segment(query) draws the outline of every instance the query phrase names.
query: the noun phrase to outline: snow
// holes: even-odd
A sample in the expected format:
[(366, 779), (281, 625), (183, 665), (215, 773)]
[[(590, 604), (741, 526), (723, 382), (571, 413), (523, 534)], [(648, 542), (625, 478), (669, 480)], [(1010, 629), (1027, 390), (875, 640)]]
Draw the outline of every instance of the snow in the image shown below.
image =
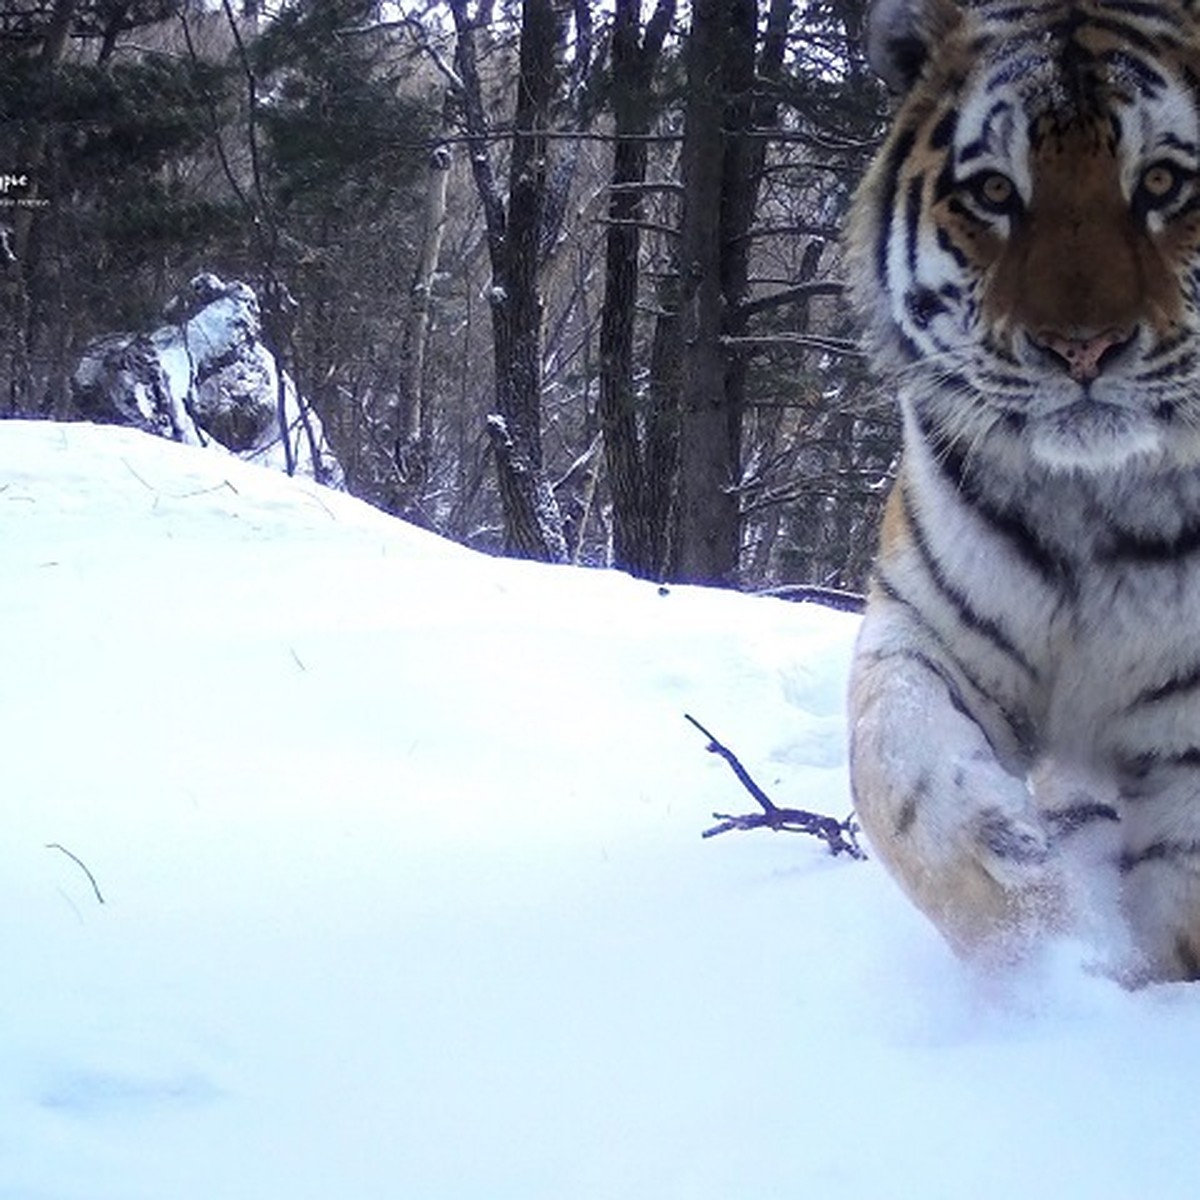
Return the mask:
[(814, 840), (762, 832), (700, 839), (713, 810), (744, 812), (752, 802), (682, 714), (690, 711), (732, 747), (778, 802), (845, 815), (842, 690), (856, 619), (806, 606), (482, 557), (398, 523), (346, 497), (211, 453), (126, 430), (9, 422), (0, 425), (0, 727), (6, 732), (0, 882), (5, 968), (0, 1003), (0, 1200), (608, 1199), (759, 1200), (770, 1197), (1193, 1197), (1196, 1187), (1194, 1094), (1200, 1057), (1200, 992), (1182, 985), (1129, 994), (1089, 973), (1067, 946), (1013, 978), (982, 978), (958, 963), (875, 864), (831, 859)]
[(246, 460), (283, 472), (290, 453), (299, 474), (340, 485), (343, 473), (327, 447), (319, 418), (309, 407), (302, 412), (293, 382), (286, 372), (282, 376), (285, 432), (281, 432), (279, 409), (281, 376), (274, 356), (261, 341), (261, 319), (258, 299), (250, 285), (204, 273), (193, 278), (185, 290), (168, 304), (165, 313), (168, 323), (148, 334), (116, 333), (89, 342), (72, 379), (76, 411), (106, 420), (114, 419), (192, 445), (223, 446)]

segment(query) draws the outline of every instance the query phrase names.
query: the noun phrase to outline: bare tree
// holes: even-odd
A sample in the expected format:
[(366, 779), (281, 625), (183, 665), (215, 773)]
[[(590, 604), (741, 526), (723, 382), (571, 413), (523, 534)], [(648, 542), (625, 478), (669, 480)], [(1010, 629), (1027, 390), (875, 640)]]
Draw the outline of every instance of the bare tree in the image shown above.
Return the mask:
[(730, 74), (739, 66), (747, 35), (753, 52), (755, 5), (749, 0), (695, 0), (687, 49), (688, 85), (682, 168), (684, 204), (681, 240), (679, 337), (682, 347), (682, 392), (680, 412), (680, 512), (675, 576), (690, 581), (732, 584), (736, 577), (740, 531), (737, 485), (740, 473), (740, 413), (730, 403), (726, 388), (727, 358), (721, 341), (725, 328), (725, 223), (731, 209), (725, 198), (726, 187), (728, 83)]
[(400, 511), (407, 517), (422, 523), (421, 498), (429, 473), (430, 434), (425, 372), (431, 329), (431, 300), (446, 228), (451, 161), (450, 147), (443, 144), (435, 147), (429, 155), (421, 234), (411, 290), (409, 314), (405, 324), (401, 352), (400, 401), (395, 456), (399, 475)]
[[(492, 277), (489, 291), (495, 372), (495, 410), (488, 422), (504, 513), (506, 546), (510, 553), (551, 561), (566, 561), (568, 551), (557, 501), (544, 471), (541, 428), (543, 302), (540, 275), (545, 255), (557, 234), (571, 180), (569, 172), (551, 170), (549, 138), (555, 102), (561, 98), (562, 80), (559, 59), (567, 40), (568, 9), (561, 0), (526, 0), (522, 3), (516, 101), (510, 142), (507, 196), (502, 193), (493, 162), (491, 131), (485, 113), (477, 43), (481, 33), (478, 15), (470, 13), (467, 0), (450, 0), (457, 36), (456, 62), (472, 169), (484, 212)], [(591, 19), (585, 0), (573, 4), (576, 100), (583, 99), (582, 77), (591, 56)]]
[[(671, 574), (698, 582), (762, 586), (783, 578), (853, 586), (862, 584), (862, 530), (876, 510), (881, 481), (888, 471), (887, 434), (875, 413), (857, 409), (866, 394), (847, 315), (840, 305), (838, 231), (848, 196), (879, 128), (881, 93), (861, 71), (856, 39), (863, 5), (854, 0), (700, 0), (691, 8), (682, 171), (684, 196), (679, 269), (677, 349), (680, 424), (679, 511)], [(831, 568), (830, 541), (838, 541), (848, 570)]]
[(677, 420), (674, 392), (648, 388), (642, 393), (637, 384), (635, 328), (640, 285), (641, 224), (645, 220), (648, 143), (654, 112), (653, 77), (675, 10), (675, 0), (659, 0), (643, 33), (639, 27), (639, 0), (616, 0), (611, 41), (612, 96), (614, 139), (606, 244), (605, 290), (600, 327), (600, 411), (613, 516), (614, 563), (644, 577), (661, 578), (667, 566), (671, 487), (676, 471), (674, 427)]

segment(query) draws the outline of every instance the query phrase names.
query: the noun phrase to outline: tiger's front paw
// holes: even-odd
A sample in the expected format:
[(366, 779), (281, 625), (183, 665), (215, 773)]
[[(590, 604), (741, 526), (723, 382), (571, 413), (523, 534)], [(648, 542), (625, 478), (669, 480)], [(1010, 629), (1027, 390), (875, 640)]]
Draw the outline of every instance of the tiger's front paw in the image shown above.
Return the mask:
[(1061, 931), (1067, 927), (1068, 907), (1063, 886), (1062, 867), (1048, 829), (1035, 810), (1006, 808), (997, 805), (980, 809), (969, 823), (972, 865), (950, 875), (954, 878), (937, 907), (938, 924), (962, 953), (987, 960), (1018, 960), (1045, 935)]

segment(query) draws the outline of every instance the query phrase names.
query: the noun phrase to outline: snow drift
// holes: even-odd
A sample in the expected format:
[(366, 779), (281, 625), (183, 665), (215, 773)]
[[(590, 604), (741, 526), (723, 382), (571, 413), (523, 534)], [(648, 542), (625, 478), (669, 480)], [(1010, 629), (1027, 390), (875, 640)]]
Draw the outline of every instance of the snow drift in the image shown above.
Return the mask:
[(1200, 991), (1174, 986), (1129, 995), (1082, 970), (1067, 947), (1015, 980), (979, 980), (960, 967), (874, 864), (831, 859), (817, 842), (764, 832), (700, 841), (713, 809), (740, 810), (749, 800), (682, 716), (690, 710), (734, 748), (781, 803), (846, 812), (841, 689), (856, 619), (816, 608), (480, 557), (395, 522), (338, 493), (128, 430), (11, 423), (0, 424), (0, 658), (5, 777), (0, 865), (5, 961), (0, 1017), (0, 1198), (10, 1200), (327, 1200), (331, 1199), (757, 1200), (768, 1197), (1193, 1197), (1197, 1184), (1193, 1096), (1200, 1049)]

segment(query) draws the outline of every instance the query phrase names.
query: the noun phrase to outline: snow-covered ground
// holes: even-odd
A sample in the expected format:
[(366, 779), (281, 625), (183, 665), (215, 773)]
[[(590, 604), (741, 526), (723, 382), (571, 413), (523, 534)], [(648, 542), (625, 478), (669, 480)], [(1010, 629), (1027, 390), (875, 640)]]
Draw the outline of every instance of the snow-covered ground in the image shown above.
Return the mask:
[(831, 859), (815, 840), (758, 831), (700, 840), (713, 810), (746, 811), (752, 802), (683, 716), (690, 711), (730, 745), (779, 802), (845, 814), (842, 685), (856, 620), (816, 608), (479, 557), (389, 519), (347, 498), (206, 452), (115, 429), (3, 423), (0, 427), (0, 727), (4, 734), (0, 864), (0, 1199), (21, 1200), (758, 1200), (773, 1198), (1195, 1197), (1199, 1188), (1200, 990), (1171, 986), (1130, 995), (1084, 972), (1065, 949), (1016, 980), (981, 980), (958, 964), (874, 864)]

